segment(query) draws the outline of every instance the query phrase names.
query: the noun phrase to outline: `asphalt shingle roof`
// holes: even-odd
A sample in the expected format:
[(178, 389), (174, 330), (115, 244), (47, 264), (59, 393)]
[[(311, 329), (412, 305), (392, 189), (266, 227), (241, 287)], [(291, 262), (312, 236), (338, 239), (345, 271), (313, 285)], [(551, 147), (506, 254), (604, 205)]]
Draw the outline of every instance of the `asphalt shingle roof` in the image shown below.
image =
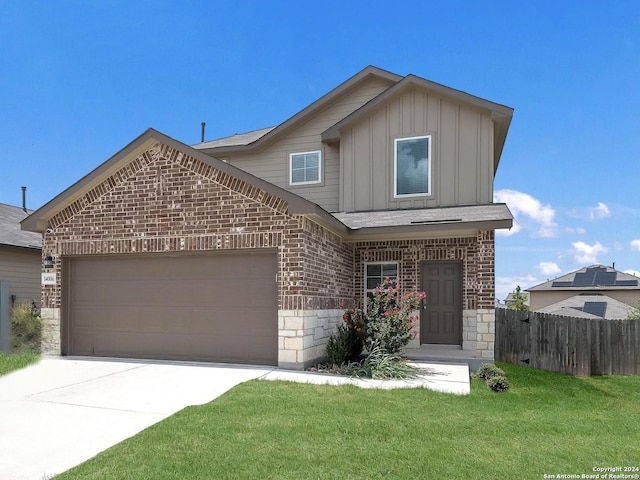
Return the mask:
[(269, 127), (244, 133), (239, 133), (226, 137), (193, 145), (192, 148), (199, 149), (204, 149), (218, 147), (241, 146), (249, 145), (265, 135), (276, 127)]
[(505, 204), (489, 204), (454, 207), (432, 208), (423, 209), (371, 211), (367, 212), (333, 213), (331, 214), (348, 227), (354, 229), (377, 227), (389, 227), (419, 225), (463, 224), (467, 223), (508, 220), (512, 219), (512, 215)]
[[(537, 310), (538, 312), (559, 315), (583, 318), (625, 319), (631, 307), (624, 303), (605, 295), (583, 295), (577, 295)], [(589, 304), (600, 304), (604, 302), (604, 315), (595, 315), (593, 310), (590, 312)]]
[(640, 289), (640, 278), (633, 275), (618, 271), (611, 267), (600, 265), (592, 265), (567, 274), (562, 276), (527, 289), (527, 291), (543, 291), (566, 290), (586, 291), (603, 290), (636, 290)]
[(20, 222), (29, 215), (32, 211), (25, 212), (21, 207), (17, 207), (0, 203), (0, 246), (11, 246), (38, 249), (42, 249), (42, 238), (40, 234), (28, 231), (21, 230)]

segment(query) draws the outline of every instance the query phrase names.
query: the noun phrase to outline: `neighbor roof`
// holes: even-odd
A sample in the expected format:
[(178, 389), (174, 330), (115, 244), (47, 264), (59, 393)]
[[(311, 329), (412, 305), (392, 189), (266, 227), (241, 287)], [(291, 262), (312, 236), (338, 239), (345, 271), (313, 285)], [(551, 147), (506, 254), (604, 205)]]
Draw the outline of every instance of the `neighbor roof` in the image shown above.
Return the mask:
[(635, 290), (640, 289), (640, 278), (626, 273), (615, 270), (614, 268), (600, 265), (592, 265), (573, 272), (530, 288), (526, 291), (544, 291), (577, 290), (581, 291), (590, 290), (612, 290), (631, 289)]
[(631, 307), (624, 303), (605, 295), (590, 295), (582, 294), (573, 296), (569, 298), (537, 310), (538, 312), (559, 315), (583, 318), (625, 319)]
[(28, 210), (26, 211), (19, 207), (4, 204), (0, 204), (0, 246), (6, 246), (35, 249), (42, 249), (42, 238), (40, 234), (21, 230), (20, 226), (20, 222), (29, 215), (32, 211)]

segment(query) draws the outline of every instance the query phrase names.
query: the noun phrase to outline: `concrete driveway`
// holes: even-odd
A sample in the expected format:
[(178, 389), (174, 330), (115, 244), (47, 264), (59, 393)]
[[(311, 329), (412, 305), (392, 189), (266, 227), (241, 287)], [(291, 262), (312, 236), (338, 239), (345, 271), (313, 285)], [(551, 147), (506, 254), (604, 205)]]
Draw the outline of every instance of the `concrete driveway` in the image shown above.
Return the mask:
[(60, 357), (56, 358), (44, 358), (37, 364), (0, 378), (0, 478), (15, 480), (40, 480), (64, 471), (92, 457), (109, 447), (168, 417), (187, 406), (207, 403), (239, 383), (264, 376), (275, 368), (250, 367), (210, 364)]

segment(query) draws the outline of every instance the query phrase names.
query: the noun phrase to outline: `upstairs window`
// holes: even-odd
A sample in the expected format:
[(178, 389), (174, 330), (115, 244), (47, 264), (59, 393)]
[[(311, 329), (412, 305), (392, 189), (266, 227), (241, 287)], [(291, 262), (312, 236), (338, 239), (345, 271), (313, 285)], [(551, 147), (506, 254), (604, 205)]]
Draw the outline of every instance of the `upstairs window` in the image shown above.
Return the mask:
[(421, 136), (419, 137), (414, 137), (395, 139), (394, 145), (395, 149), (394, 156), (394, 197), (426, 196), (431, 194), (431, 136)]
[(316, 184), (321, 182), (321, 151), (313, 151), (311, 152), (294, 153), (290, 155), (290, 185)]

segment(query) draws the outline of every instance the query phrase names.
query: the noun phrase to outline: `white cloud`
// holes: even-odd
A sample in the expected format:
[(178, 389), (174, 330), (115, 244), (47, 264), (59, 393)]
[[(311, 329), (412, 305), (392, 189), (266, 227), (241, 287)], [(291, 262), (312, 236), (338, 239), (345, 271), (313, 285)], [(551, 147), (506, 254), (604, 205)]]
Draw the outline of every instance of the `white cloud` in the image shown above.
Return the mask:
[(576, 262), (582, 264), (594, 264), (598, 263), (597, 258), (599, 254), (607, 252), (607, 248), (602, 245), (597, 241), (593, 246), (581, 241), (572, 242), (573, 249), (572, 253)]
[(506, 203), (514, 216), (513, 226), (511, 231), (497, 231), (504, 235), (511, 235), (519, 232), (523, 229), (522, 221), (532, 220), (535, 224), (534, 236), (549, 238), (556, 236), (557, 226), (554, 220), (555, 218), (555, 210), (549, 205), (543, 205), (539, 200), (526, 193), (507, 189), (503, 189), (494, 192), (494, 201), (500, 203)]
[(584, 234), (586, 233), (586, 229), (582, 227), (566, 227), (565, 230), (568, 233)]
[(631, 249), (635, 251), (640, 251), (640, 239), (635, 239), (630, 242)]
[(599, 201), (597, 206), (589, 209), (589, 220), (597, 220), (605, 218), (610, 216), (610, 211), (607, 205)]
[(640, 271), (636, 270), (625, 270), (624, 273), (625, 273), (639, 277), (640, 277)]
[(560, 268), (556, 263), (552, 262), (541, 262), (537, 265), (537, 269), (545, 276), (550, 277), (556, 275), (561, 272)]

